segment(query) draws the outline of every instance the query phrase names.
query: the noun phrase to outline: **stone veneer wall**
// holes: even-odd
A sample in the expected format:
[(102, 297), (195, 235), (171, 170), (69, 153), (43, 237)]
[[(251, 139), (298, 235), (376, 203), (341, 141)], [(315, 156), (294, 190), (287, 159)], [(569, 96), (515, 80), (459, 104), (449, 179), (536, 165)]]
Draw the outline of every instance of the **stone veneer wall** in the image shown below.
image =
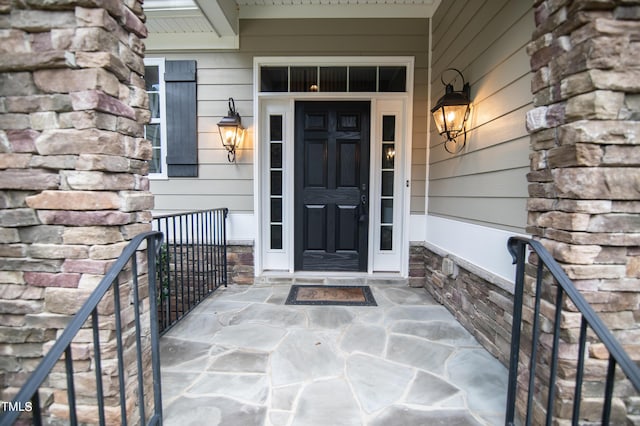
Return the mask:
[(229, 241), (227, 247), (227, 264), (228, 284), (240, 284), (242, 285), (253, 284), (255, 279), (254, 258), (254, 249), (253, 242), (235, 241)]
[[(531, 135), (531, 171), (529, 175), (528, 232), (540, 240), (563, 266), (568, 275), (633, 357), (640, 362), (640, 185), (640, 34), (640, 0), (571, 1), (567, 0), (538, 0), (534, 2), (536, 27), (528, 51), (533, 74), (532, 85), (535, 108), (527, 114), (527, 127)], [(567, 369), (577, 357), (576, 343), (580, 319), (566, 302), (564, 308), (560, 357), (560, 378), (554, 415), (565, 420), (571, 415), (573, 380)], [(589, 367), (586, 379), (594, 381), (584, 392), (583, 412), (589, 420), (596, 421), (601, 403), (598, 398), (602, 377)], [(614, 397), (612, 422), (625, 422), (625, 394), (621, 391)], [(590, 344), (588, 365), (594, 366), (607, 355), (600, 344)], [(552, 321), (553, 288), (547, 282), (542, 313)], [(543, 334), (539, 341), (544, 354), (550, 346), (550, 336)], [(540, 378), (540, 392), (535, 396), (541, 400), (546, 393), (545, 378)], [(545, 412), (536, 405), (534, 423), (540, 423)], [(529, 297), (524, 304), (531, 305)]]
[[(16, 1), (0, 0), (0, 229), (0, 400), (8, 401), (26, 379), (55, 339), (132, 237), (150, 229), (153, 196), (148, 192), (147, 163), (151, 156), (151, 145), (143, 139), (143, 124), (150, 119), (144, 81), (144, 46), (142, 40), (147, 34), (140, 0), (112, 0)], [(92, 408), (85, 377), (92, 375), (90, 337), (83, 334), (74, 348), (78, 380), (77, 385), (80, 422), (97, 423), (97, 412)], [(103, 379), (107, 388), (107, 424), (119, 423), (118, 401), (109, 383), (117, 383), (114, 368), (105, 368)], [(52, 389), (50, 412), (62, 420), (67, 416), (64, 391)], [(105, 318), (102, 324), (106, 347), (114, 341), (113, 322)], [(129, 413), (135, 411), (134, 389), (127, 396)], [(64, 377), (51, 377), (49, 385), (65, 387)], [(113, 352), (103, 357), (103, 365), (110, 365)]]
[(508, 367), (510, 352), (510, 342), (513, 306), (513, 284), (508, 281), (487, 272), (461, 259), (446, 253), (433, 246), (423, 243), (412, 243), (411, 254), (410, 282), (412, 286), (418, 286), (418, 281), (412, 281), (417, 274), (423, 276), (424, 287), (435, 300), (445, 306), (457, 319), (478, 341), (486, 349)]

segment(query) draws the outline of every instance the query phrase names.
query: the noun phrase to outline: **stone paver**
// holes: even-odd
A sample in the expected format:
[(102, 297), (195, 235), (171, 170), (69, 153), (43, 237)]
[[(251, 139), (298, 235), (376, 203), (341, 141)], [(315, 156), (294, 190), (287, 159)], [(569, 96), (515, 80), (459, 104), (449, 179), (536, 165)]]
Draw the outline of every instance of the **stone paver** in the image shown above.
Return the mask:
[[(374, 284), (370, 282), (378, 307), (284, 306), (289, 284), (256, 284), (250, 287), (232, 286), (218, 290), (161, 339), (161, 353), (164, 419), (166, 425), (220, 425), (313, 426), (356, 425), (366, 426), (463, 425), (503, 425), (508, 372), (506, 368), (481, 347), (445, 308), (435, 303), (424, 289), (411, 288), (382, 280)], [(362, 285), (365, 280), (358, 281), (331, 284)]]

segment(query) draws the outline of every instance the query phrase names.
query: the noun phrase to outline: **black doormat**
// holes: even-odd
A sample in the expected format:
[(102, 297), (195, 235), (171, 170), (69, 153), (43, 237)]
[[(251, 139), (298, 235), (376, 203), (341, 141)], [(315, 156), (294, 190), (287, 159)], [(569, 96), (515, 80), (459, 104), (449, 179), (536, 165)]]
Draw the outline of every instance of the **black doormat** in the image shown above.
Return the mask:
[(292, 285), (290, 292), (285, 303), (289, 305), (330, 305), (353, 306), (377, 306), (376, 302), (369, 286), (336, 286), (314, 285)]

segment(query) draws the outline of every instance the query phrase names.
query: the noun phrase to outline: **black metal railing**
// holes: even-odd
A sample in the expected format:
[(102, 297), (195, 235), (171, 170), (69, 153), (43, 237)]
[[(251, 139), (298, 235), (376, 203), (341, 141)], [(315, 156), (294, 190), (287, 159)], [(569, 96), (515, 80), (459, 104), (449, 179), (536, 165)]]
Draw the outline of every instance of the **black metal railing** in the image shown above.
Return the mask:
[[(53, 416), (60, 420), (67, 416), (66, 422), (73, 425), (80, 423), (112, 424), (116, 416), (123, 425), (130, 423), (156, 425), (162, 424), (158, 321), (155, 307), (156, 293), (155, 279), (156, 253), (161, 246), (162, 234), (158, 232), (147, 232), (134, 237), (83, 305), (74, 316), (29, 378), (0, 417), (0, 426), (8, 426), (17, 421), (38, 425), (50, 423), (46, 418), (52, 415), (53, 404), (57, 405)], [(79, 344), (75, 339), (82, 330), (91, 329), (92, 350), (90, 362), (81, 356), (79, 368), (74, 369), (74, 349), (78, 349)], [(138, 267), (141, 260), (137, 256), (140, 245), (146, 242), (146, 262), (150, 310), (147, 324), (144, 302), (145, 280), (139, 280)], [(128, 409), (126, 397), (127, 392), (132, 392), (130, 380), (137, 380), (137, 413)], [(66, 379), (56, 381), (66, 383), (66, 396), (55, 392), (50, 387), (54, 373), (60, 376), (60, 370)], [(115, 336), (115, 344), (110, 340), (101, 344), (102, 336), (109, 336), (112, 332)], [(117, 379), (110, 380), (114, 373), (114, 364), (117, 368)], [(106, 393), (102, 377), (109, 379)], [(95, 417), (95, 421), (85, 419), (87, 415)], [(148, 382), (151, 367), (152, 385)], [(105, 408), (105, 401), (110, 401), (109, 407)], [(122, 301), (123, 294), (127, 296), (128, 300)], [(151, 405), (151, 413), (145, 411)], [(80, 341), (86, 342), (84, 334)], [(109, 352), (107, 360), (104, 351)], [(69, 409), (60, 409), (66, 405)]]
[(157, 267), (159, 291), (158, 308), (161, 334), (165, 332), (220, 286), (227, 285), (227, 265), (226, 222), (228, 208), (156, 216), (153, 221), (154, 229), (165, 234), (165, 242), (160, 251)]
[[(623, 407), (625, 397), (629, 405), (637, 404), (637, 397), (629, 398), (640, 391), (640, 369), (625, 351), (623, 347), (568, 277), (564, 271), (539, 241), (512, 236), (507, 245), (517, 267), (516, 272), (509, 379), (506, 418), (505, 425), (514, 425), (518, 400), (525, 424), (551, 424), (558, 405), (563, 405), (563, 413), (572, 415), (572, 424), (576, 425), (584, 421), (584, 417), (593, 417), (595, 411), (599, 412), (599, 419), (587, 418), (587, 422), (634, 424), (625, 419), (612, 420), (612, 403), (615, 397), (623, 406), (622, 417), (626, 417), (628, 411), (633, 416), (638, 407)], [(526, 326), (532, 341), (523, 341), (520, 334), (524, 329), (523, 310), (525, 279), (525, 268), (531, 268), (530, 273), (536, 280), (527, 283), (533, 293), (533, 300), (527, 300), (527, 316), (533, 323)], [(577, 346), (577, 357), (564, 356), (562, 360), (562, 387), (559, 383), (559, 353), (561, 335), (564, 331), (561, 339)], [(579, 337), (561, 329), (561, 324), (566, 321), (567, 307), (571, 314), (579, 314)], [(596, 360), (589, 358), (586, 350), (588, 345), (595, 345), (606, 348), (606, 353), (599, 355)], [(598, 402), (589, 406), (588, 413), (581, 413), (584, 388), (588, 391), (591, 403), (595, 397)], [(546, 401), (534, 402), (534, 393), (540, 395), (539, 399), (545, 399), (541, 381), (546, 380), (548, 374)], [(553, 323), (541, 318), (541, 299), (548, 316), (552, 306)], [(547, 414), (534, 419), (534, 404), (542, 405)], [(519, 377), (518, 369), (521, 352), (524, 360), (523, 365), (529, 369)], [(541, 344), (541, 327), (547, 335), (550, 346)], [(527, 265), (527, 245), (532, 249), (533, 261)], [(558, 404), (556, 400), (558, 396), (573, 405)], [(600, 389), (602, 376), (606, 376), (604, 389)], [(522, 387), (517, 395), (519, 378)], [(614, 394), (614, 386), (622, 388)], [(569, 389), (573, 386), (573, 391), (566, 392), (567, 384)], [(584, 371), (587, 363), (589, 371)], [(562, 388), (562, 395), (557, 391)]]

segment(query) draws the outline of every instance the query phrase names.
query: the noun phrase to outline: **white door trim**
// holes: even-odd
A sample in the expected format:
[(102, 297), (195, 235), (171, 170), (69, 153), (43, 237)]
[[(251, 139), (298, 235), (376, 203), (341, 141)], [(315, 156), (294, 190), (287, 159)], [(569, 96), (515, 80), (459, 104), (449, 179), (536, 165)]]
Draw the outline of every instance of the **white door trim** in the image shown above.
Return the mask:
[[(414, 57), (255, 57), (253, 71), (254, 95), (254, 203), (256, 234), (254, 253), (254, 266), (256, 277), (267, 271), (289, 274), (294, 273), (293, 226), (293, 168), (294, 107), (297, 100), (310, 100), (351, 101), (362, 100), (371, 102), (371, 120), (370, 207), (368, 273), (390, 272), (407, 278), (409, 267), (409, 235), (411, 159), (414, 74)], [(374, 66), (397, 65), (407, 67), (407, 92), (376, 92), (368, 93), (350, 92), (338, 93), (316, 92), (294, 93), (260, 93), (260, 66), (298, 66), (307, 65), (330, 66), (364, 65)], [(378, 118), (386, 112), (397, 113), (400, 123), (396, 131), (400, 140), (395, 169), (397, 174), (394, 185), (394, 259), (377, 249), (378, 245), (381, 203), (379, 198), (380, 182), (380, 154), (377, 148), (381, 140), (381, 127)], [(268, 124), (266, 119), (273, 111), (288, 118), (283, 121), (283, 210), (283, 250), (269, 250), (269, 207)]]

